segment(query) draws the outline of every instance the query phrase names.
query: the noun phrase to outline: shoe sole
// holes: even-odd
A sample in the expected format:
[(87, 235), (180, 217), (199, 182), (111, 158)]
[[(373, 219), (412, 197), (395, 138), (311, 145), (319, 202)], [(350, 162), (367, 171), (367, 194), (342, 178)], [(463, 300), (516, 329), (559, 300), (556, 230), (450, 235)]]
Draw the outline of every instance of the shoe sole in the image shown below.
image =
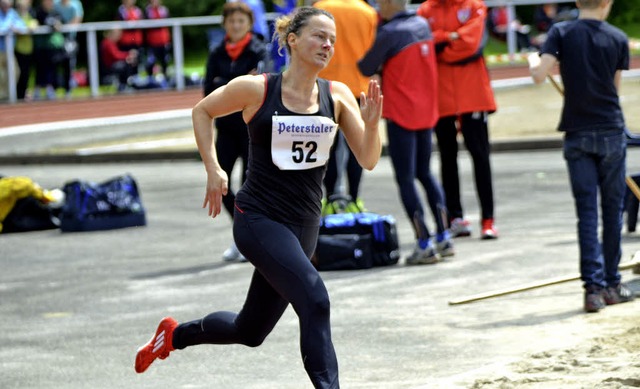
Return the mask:
[(138, 348), (136, 355), (135, 365), (134, 366), (136, 373), (140, 374), (145, 372), (150, 366), (150, 364), (144, 368), (141, 366), (143, 362), (143, 358), (141, 354), (141, 351), (154, 342), (156, 335), (154, 334), (150, 340), (142, 346)]
[(225, 255), (223, 254), (222, 258), (224, 262), (242, 261), (243, 257), (244, 258), (242, 254), (239, 253), (235, 255)]
[(248, 262), (248, 260), (244, 256), (240, 254), (241, 255), (230, 257), (232, 256), (224, 257), (222, 258), (224, 262)]
[(629, 302), (634, 301), (634, 299), (632, 296), (631, 298), (611, 299), (609, 299), (605, 298), (605, 304), (608, 305), (614, 305)]
[(408, 265), (429, 265), (438, 263), (440, 261), (436, 256), (435, 258), (431, 258), (418, 260), (414, 261), (406, 261), (404, 262)]
[(454, 256), (455, 254), (455, 250), (451, 248), (452, 249), (449, 249), (441, 251), (439, 249), (438, 254), (439, 254), (441, 258)]

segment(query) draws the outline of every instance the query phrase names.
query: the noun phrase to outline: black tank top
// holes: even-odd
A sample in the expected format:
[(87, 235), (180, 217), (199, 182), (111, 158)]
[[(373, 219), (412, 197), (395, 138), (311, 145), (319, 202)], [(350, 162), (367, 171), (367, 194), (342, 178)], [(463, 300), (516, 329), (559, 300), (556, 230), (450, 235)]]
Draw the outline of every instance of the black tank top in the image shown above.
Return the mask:
[(295, 113), (287, 109), (282, 102), (281, 84), (283, 74), (267, 74), (266, 79), (265, 101), (248, 124), (249, 136), (249, 155), (246, 181), (236, 196), (236, 203), (240, 209), (259, 212), (274, 220), (285, 223), (309, 226), (319, 226), (322, 194), (322, 180), (326, 170), (326, 160), (328, 156), (327, 142), (331, 145), (338, 128), (335, 122), (334, 102), (331, 95), (331, 85), (328, 80), (318, 79), (318, 89), (319, 109), (316, 113), (308, 114)]

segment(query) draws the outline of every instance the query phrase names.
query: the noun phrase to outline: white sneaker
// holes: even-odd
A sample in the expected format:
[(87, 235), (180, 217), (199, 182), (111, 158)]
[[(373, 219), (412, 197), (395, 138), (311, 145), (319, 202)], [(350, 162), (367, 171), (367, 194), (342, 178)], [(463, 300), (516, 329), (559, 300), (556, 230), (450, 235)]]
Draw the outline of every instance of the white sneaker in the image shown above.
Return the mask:
[(405, 260), (406, 265), (436, 264), (439, 260), (435, 249), (433, 246), (429, 246), (422, 250), (419, 246), (416, 246), (414, 250)]
[(235, 243), (232, 243), (230, 247), (226, 250), (224, 251), (223, 256), (223, 260), (226, 261), (236, 261), (245, 262), (247, 261), (245, 257), (241, 254), (237, 247)]
[(462, 218), (456, 218), (451, 220), (449, 230), (452, 237), (465, 237), (471, 235), (471, 227), (469, 221)]

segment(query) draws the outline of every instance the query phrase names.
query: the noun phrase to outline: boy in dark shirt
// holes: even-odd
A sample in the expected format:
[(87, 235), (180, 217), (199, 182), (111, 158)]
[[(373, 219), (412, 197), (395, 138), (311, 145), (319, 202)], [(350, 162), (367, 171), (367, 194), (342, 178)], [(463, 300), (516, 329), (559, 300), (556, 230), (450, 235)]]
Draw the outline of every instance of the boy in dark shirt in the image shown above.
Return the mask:
[[(621, 229), (625, 180), (626, 141), (624, 133), (625, 124), (617, 92), (619, 88), (622, 70), (629, 69), (629, 48), (627, 36), (618, 29), (605, 22), (614, 0), (576, 0), (580, 15), (579, 19), (555, 24), (550, 30), (539, 58), (537, 53), (530, 55), (529, 60), (531, 75), (536, 83), (542, 83), (554, 65), (560, 63), (560, 73), (565, 87), (563, 107), (559, 130), (564, 132), (564, 156), (567, 164), (578, 220), (578, 236), (580, 252), (580, 271), (585, 290), (584, 308), (586, 312), (596, 312), (608, 305), (631, 301), (635, 295), (622, 283), (618, 267), (621, 256)], [(601, 197), (600, 201), (602, 214), (602, 244), (598, 238), (598, 191)]]

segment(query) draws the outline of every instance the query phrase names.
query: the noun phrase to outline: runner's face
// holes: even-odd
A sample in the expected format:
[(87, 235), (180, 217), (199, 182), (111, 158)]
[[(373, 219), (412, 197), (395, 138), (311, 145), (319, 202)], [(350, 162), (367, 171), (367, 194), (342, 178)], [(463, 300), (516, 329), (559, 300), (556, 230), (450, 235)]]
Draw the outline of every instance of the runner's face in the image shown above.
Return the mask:
[(234, 43), (242, 39), (252, 28), (249, 16), (242, 12), (233, 12), (225, 18), (224, 24), (224, 28), (231, 42)]
[(304, 61), (309, 61), (322, 68), (326, 67), (334, 53), (334, 47), (336, 39), (336, 29), (334, 21), (325, 15), (318, 15), (310, 18), (307, 25), (300, 30), (300, 36), (292, 33), (289, 36), (289, 44), (292, 49), (292, 55), (297, 55)]

